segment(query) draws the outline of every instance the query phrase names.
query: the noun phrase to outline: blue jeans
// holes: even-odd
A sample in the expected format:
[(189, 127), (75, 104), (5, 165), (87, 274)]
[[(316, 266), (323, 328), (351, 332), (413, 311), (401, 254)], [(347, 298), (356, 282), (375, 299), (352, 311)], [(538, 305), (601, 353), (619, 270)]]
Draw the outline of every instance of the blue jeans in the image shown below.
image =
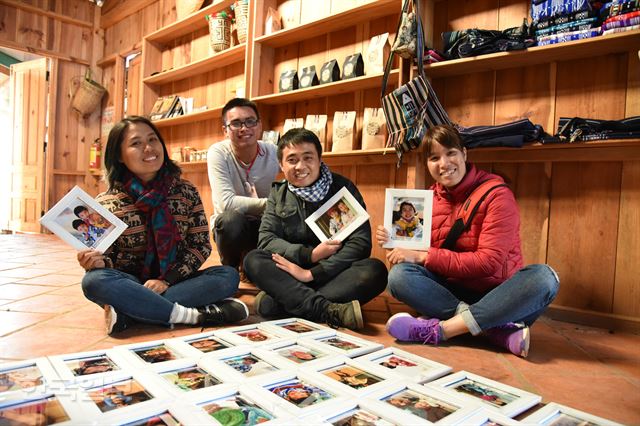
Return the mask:
[(448, 285), (445, 278), (434, 274), (421, 265), (406, 263), (394, 265), (389, 274), (388, 290), (392, 296), (415, 309), (423, 315), (434, 318), (445, 320), (461, 314), (471, 334), (476, 335), (485, 330), (511, 322), (522, 322), (529, 326), (539, 317), (556, 296), (559, 286), (559, 280), (554, 270), (546, 264), (536, 264), (527, 266), (517, 272), (510, 278), (498, 286), (485, 293), (476, 293), (464, 288)]
[(114, 269), (107, 268), (88, 271), (82, 279), (82, 287), (85, 297), (100, 306), (110, 305), (118, 312), (126, 315), (140, 322), (168, 325), (170, 316), (175, 303), (188, 307), (199, 307), (211, 304), (228, 297), (232, 296), (237, 292), (239, 281), (239, 274), (235, 269), (228, 266), (213, 266), (195, 273), (185, 280), (172, 285), (163, 294), (158, 294), (143, 286), (138, 278), (130, 274)]

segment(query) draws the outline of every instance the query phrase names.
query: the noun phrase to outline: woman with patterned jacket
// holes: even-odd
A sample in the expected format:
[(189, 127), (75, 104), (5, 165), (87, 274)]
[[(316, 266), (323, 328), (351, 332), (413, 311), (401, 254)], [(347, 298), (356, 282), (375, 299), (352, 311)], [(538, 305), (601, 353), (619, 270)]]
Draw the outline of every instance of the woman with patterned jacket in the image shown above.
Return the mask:
[(217, 325), (245, 320), (248, 316), (248, 308), (240, 300), (228, 298), (237, 292), (240, 277), (235, 269), (225, 266), (215, 266), (199, 270), (211, 252), (208, 223), (200, 197), (195, 187), (189, 182), (180, 178), (181, 170), (168, 156), (165, 144), (157, 128), (145, 117), (130, 116), (117, 123), (110, 132), (105, 153), (106, 178), (110, 189), (97, 197), (97, 201), (129, 226), (104, 254), (94, 250), (80, 251), (77, 256), (80, 264), (87, 272), (82, 281), (82, 288), (86, 297), (104, 308), (107, 334), (112, 334), (126, 329), (133, 321), (169, 325), (177, 323), (190, 324)]
[[(462, 233), (451, 250), (441, 247), (470, 193), (484, 182), (491, 179), (504, 183), (502, 178), (479, 169), (466, 162), (467, 153), (457, 130), (450, 126), (434, 126), (425, 134), (427, 167), (435, 183), (431, 188), (434, 192), (432, 219), (431, 245), (426, 252), (395, 248), (387, 253), (387, 258), (393, 266), (389, 274), (388, 290), (394, 297), (417, 310), (424, 317), (414, 318), (406, 313), (395, 314), (387, 321), (387, 331), (398, 340), (435, 344), (458, 335), (468, 333), (475, 335), (483, 333), (493, 342), (520, 356), (526, 356), (529, 348), (529, 327), (542, 313), (555, 297), (559, 284), (558, 276), (548, 265), (531, 265), (523, 267), (519, 229), (520, 223), (518, 207), (513, 194), (506, 186), (501, 186), (490, 192), (481, 204), (468, 229)], [(375, 233), (381, 246), (389, 239), (389, 232), (380, 225)]]

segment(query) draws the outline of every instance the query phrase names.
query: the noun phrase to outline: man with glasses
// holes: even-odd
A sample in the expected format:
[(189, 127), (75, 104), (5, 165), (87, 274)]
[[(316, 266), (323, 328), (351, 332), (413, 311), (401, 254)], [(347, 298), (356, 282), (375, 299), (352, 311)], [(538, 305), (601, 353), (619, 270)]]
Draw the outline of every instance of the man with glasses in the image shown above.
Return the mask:
[(262, 130), (260, 119), (256, 104), (245, 98), (233, 98), (222, 108), (222, 129), (227, 139), (212, 145), (209, 149), (207, 158), (209, 179), (212, 190), (214, 213), (211, 218), (211, 227), (222, 264), (238, 268), (241, 264), (244, 254), (257, 247), (260, 219), (264, 211), (271, 186), (279, 169), (275, 145), (258, 140)]

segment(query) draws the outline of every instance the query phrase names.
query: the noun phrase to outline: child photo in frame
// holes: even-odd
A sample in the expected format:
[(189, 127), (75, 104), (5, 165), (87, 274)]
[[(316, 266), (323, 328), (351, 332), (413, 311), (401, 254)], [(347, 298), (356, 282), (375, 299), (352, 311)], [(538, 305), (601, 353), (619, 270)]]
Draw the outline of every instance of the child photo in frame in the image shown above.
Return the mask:
[(384, 401), (393, 406), (401, 410), (406, 411), (418, 417), (434, 423), (454, 413), (458, 408), (445, 402), (408, 389), (388, 397)]
[(41, 399), (33, 400), (29, 400), (13, 405), (5, 407), (0, 407), (0, 425), (51, 425), (65, 422), (71, 419), (58, 398), (54, 396), (45, 396)]
[(165, 344), (163, 344), (153, 346), (136, 349), (131, 350), (139, 357), (144, 361), (151, 364), (156, 363), (179, 359)]
[(44, 384), (43, 375), (39, 367), (35, 364), (28, 365), (3, 371), (0, 371), (0, 393), (5, 392), (14, 391), (36, 387)]
[(207, 337), (191, 340), (186, 341), (190, 346), (204, 353), (212, 352), (224, 349), (231, 347), (230, 345), (217, 338), (213, 336), (209, 336)]
[(305, 221), (310, 228), (321, 242), (331, 239), (336, 240), (343, 240), (360, 226), (369, 219), (369, 215), (366, 211), (346, 188), (342, 188), (323, 205), (310, 216)]
[(181, 390), (186, 391), (201, 389), (221, 383), (221, 382), (206, 371), (196, 366), (184, 368), (160, 374), (163, 378)]
[(339, 365), (337, 367), (321, 372), (328, 377), (354, 389), (361, 389), (380, 382), (384, 380), (383, 378), (375, 376), (375, 375), (350, 365)]
[(387, 188), (385, 192), (385, 203), (384, 226), (389, 232), (389, 241), (383, 247), (392, 248), (399, 247), (417, 250), (428, 250), (430, 243), (433, 190), (399, 189)]
[(298, 379), (294, 379), (283, 383), (279, 383), (269, 387), (268, 390), (281, 398), (300, 408), (306, 407), (334, 398), (334, 395), (314, 385), (306, 383)]
[(77, 186), (68, 193), (40, 219), (40, 223), (67, 243), (78, 250), (94, 249), (103, 252), (118, 238), (127, 227), (127, 225), (93, 199), (90, 195)]
[(275, 416), (239, 394), (236, 394), (231, 396), (208, 403), (201, 406), (209, 415), (223, 425), (254, 425), (272, 420)]
[(298, 345), (291, 345), (276, 351), (277, 354), (285, 358), (298, 364), (303, 364), (315, 360), (328, 355), (326, 354), (314, 349), (308, 348)]
[(122, 382), (114, 383), (104, 387), (90, 391), (89, 396), (102, 412), (110, 411), (139, 403), (153, 399), (153, 395), (146, 391), (144, 387), (135, 379), (131, 379)]
[(246, 354), (222, 359), (221, 361), (233, 368), (247, 377), (252, 377), (278, 370), (278, 369), (267, 362), (251, 354)]
[(119, 370), (118, 365), (105, 354), (102, 355), (92, 356), (66, 361), (66, 365), (73, 374), (75, 376), (81, 376), (93, 374), (102, 373)]

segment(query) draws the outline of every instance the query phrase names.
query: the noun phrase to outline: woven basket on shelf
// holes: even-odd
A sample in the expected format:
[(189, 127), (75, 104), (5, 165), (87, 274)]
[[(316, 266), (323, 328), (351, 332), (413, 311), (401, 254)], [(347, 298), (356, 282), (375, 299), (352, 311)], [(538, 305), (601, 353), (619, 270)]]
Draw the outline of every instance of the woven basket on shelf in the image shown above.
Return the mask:
[(206, 18), (209, 24), (210, 42), (211, 50), (214, 52), (220, 52), (230, 47), (231, 41), (231, 28), (232, 20), (225, 11), (212, 15), (207, 15)]
[(204, 1), (205, 0), (176, 0), (176, 9), (177, 19), (180, 20), (200, 9)]
[(247, 37), (248, 21), (249, 4), (249, 0), (237, 0), (234, 5), (234, 9), (238, 42), (242, 43), (246, 42)]
[(102, 98), (107, 91), (102, 85), (91, 79), (91, 73), (89, 68), (84, 76), (76, 76), (71, 79), (70, 89), (75, 91), (72, 96), (71, 103), (71, 108), (84, 117), (89, 115), (100, 105)]

